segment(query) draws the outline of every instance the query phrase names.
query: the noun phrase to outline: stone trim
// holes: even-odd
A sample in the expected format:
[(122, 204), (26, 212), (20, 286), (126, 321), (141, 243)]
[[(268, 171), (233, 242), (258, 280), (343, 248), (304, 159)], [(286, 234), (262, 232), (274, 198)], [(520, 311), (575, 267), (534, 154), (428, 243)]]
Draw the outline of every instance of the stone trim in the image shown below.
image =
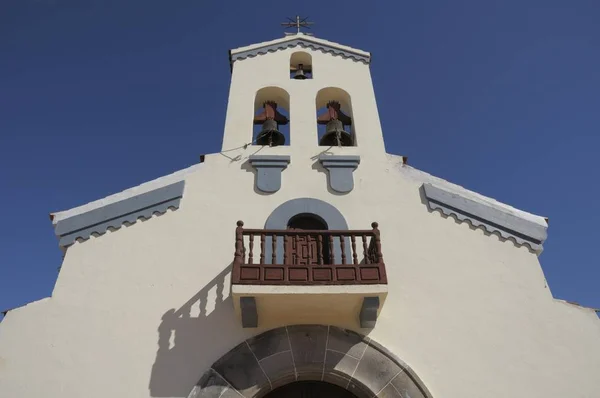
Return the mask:
[(60, 247), (66, 247), (72, 244), (78, 239), (87, 240), (93, 234), (103, 234), (110, 228), (118, 229), (125, 223), (134, 223), (140, 218), (146, 219), (151, 218), (153, 214), (157, 213), (161, 214), (166, 212), (169, 208), (178, 209), (183, 194), (185, 182), (181, 181), (113, 203), (67, 218), (58, 221), (55, 225), (55, 233), (58, 237)]
[(339, 193), (347, 193), (353, 190), (354, 185), (352, 172), (358, 167), (360, 160), (360, 156), (349, 156), (327, 155), (320, 155), (318, 159), (322, 166), (328, 170), (328, 181), (330, 188)]
[(472, 226), (484, 228), (489, 233), (496, 233), (505, 239), (509, 239), (518, 245), (527, 245), (532, 250), (539, 253), (543, 250), (542, 244), (547, 237), (547, 227), (538, 224), (517, 216), (505, 210), (483, 203), (472, 200), (459, 194), (425, 182), (422, 186), (430, 210), (439, 210), (447, 216), (454, 215), (458, 221), (468, 221)]
[(387, 397), (400, 398), (432, 398), (432, 396), (411, 368), (380, 345), (368, 338), (352, 331), (333, 326), (319, 325), (295, 325), (270, 330), (245, 340), (218, 360), (206, 371), (188, 396), (188, 398), (251, 397), (261, 397), (280, 386), (297, 381), (306, 380), (322, 381), (337, 385), (348, 390), (359, 398)]
[(276, 155), (253, 155), (249, 157), (250, 164), (257, 170), (256, 177), (256, 188), (263, 192), (270, 193), (277, 192), (281, 187), (281, 172), (287, 167), (290, 162), (290, 156)]
[(300, 47), (303, 48), (310, 48), (314, 50), (319, 50), (325, 53), (329, 53), (335, 56), (341, 56), (341, 57), (366, 64), (370, 64), (370, 55), (366, 56), (360, 53), (326, 44), (314, 42), (301, 38), (275, 43), (267, 44), (244, 51), (236, 52), (230, 52), (230, 63), (232, 68), (235, 61), (250, 58), (288, 48)]

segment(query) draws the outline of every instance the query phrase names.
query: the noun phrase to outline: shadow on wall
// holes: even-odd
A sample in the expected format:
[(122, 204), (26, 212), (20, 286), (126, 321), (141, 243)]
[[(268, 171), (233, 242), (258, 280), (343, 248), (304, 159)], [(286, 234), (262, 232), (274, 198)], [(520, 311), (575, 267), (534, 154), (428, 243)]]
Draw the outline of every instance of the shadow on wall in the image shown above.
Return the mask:
[[(229, 287), (225, 287), (226, 277), (231, 273), (231, 263), (196, 294), (178, 309), (169, 309), (163, 316), (158, 331), (158, 348), (155, 361), (152, 367), (149, 388), (151, 397), (187, 397), (193, 387), (201, 376), (219, 356), (231, 349), (231, 341), (238, 341), (243, 340), (243, 332), (234, 314), (232, 300), (229, 294)], [(240, 333), (239, 337), (234, 335)]]

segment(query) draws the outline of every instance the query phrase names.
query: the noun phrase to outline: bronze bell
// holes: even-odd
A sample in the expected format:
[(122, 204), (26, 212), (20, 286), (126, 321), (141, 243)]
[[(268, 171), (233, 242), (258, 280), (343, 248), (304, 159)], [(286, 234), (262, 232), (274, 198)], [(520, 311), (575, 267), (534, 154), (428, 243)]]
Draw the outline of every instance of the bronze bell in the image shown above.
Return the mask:
[(277, 146), (285, 144), (285, 138), (283, 134), (278, 130), (278, 126), (276, 121), (272, 119), (268, 119), (263, 122), (261, 131), (258, 136), (256, 140), (256, 144), (259, 145)]
[(255, 125), (258, 124), (262, 125), (261, 131), (258, 135), (256, 141), (256, 145), (261, 145), (276, 146), (285, 144), (285, 137), (278, 129), (279, 124), (286, 124), (290, 121), (283, 115), (277, 111), (277, 104), (273, 101), (266, 101), (263, 105), (263, 110), (260, 114), (256, 115), (253, 121)]
[(302, 64), (298, 64), (298, 66), (296, 67), (292, 66), (289, 71), (294, 72), (294, 74), (293, 79), (298, 80), (304, 80), (308, 78), (307, 73), (311, 73), (311, 68), (310, 66), (306, 66)]
[(353, 142), (352, 138), (350, 134), (344, 130), (342, 122), (339, 120), (335, 119), (329, 121), (326, 126), (326, 131), (320, 141), (319, 146), (352, 146)]
[(327, 105), (327, 112), (319, 116), (317, 119), (317, 124), (326, 124), (326, 131), (319, 143), (320, 146), (353, 146), (353, 139), (349, 132), (344, 130), (344, 126), (351, 125), (352, 119), (341, 111), (339, 102), (335, 101), (329, 101)]
[(298, 68), (295, 72), (294, 79), (298, 80), (302, 80), (306, 79), (306, 75), (305, 75), (303, 67), (303, 64), (299, 64), (298, 67)]

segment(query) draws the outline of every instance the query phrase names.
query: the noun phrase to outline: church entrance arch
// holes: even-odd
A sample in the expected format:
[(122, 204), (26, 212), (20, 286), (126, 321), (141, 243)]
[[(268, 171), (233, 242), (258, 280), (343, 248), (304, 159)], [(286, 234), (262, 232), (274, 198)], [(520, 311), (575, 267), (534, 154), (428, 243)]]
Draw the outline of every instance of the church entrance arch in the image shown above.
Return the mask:
[[(282, 397), (315, 398), (322, 396), (337, 398), (371, 398), (376, 396), (389, 398), (433, 398), (421, 381), (408, 365), (398, 359), (387, 350), (369, 338), (352, 331), (333, 326), (321, 325), (294, 325), (273, 329), (246, 340), (221, 357), (204, 374), (187, 398), (278, 398)], [(301, 384), (297, 382), (313, 382)]]
[(356, 396), (347, 390), (333, 384), (317, 381), (301, 381), (288, 384), (278, 388), (271, 392), (267, 393), (264, 398), (356, 398)]

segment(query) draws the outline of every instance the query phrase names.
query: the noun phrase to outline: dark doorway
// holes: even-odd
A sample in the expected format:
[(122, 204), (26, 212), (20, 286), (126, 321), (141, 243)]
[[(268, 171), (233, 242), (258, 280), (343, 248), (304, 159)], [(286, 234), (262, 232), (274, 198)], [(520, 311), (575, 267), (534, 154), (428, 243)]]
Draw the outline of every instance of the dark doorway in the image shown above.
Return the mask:
[(327, 230), (328, 227), (325, 221), (320, 217), (316, 215), (308, 213), (304, 213), (292, 217), (288, 222), (288, 229), (313, 230)]
[[(286, 238), (286, 253), (285, 264), (313, 265), (320, 264), (331, 264), (330, 254), (329, 235), (315, 233), (313, 234), (303, 234), (293, 235)], [(303, 213), (295, 216), (290, 219), (287, 226), (288, 230), (295, 230), (299, 231), (312, 230), (327, 230), (329, 225), (320, 217), (316, 215), (308, 213)]]
[(299, 382), (294, 382), (278, 388), (264, 396), (264, 398), (356, 398), (356, 396), (343, 388), (329, 383), (312, 381), (303, 381)]

